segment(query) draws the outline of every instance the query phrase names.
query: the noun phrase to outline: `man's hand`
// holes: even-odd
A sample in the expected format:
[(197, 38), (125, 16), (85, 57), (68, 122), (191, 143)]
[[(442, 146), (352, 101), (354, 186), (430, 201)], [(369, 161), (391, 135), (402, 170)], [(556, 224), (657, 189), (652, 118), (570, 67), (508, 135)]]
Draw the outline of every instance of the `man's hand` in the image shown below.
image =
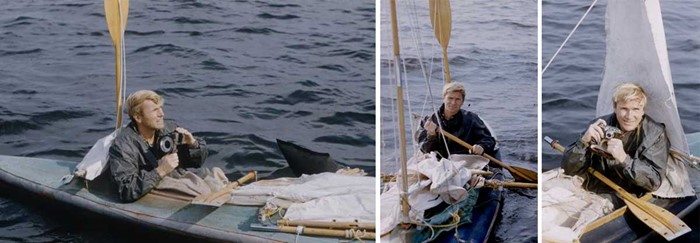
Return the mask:
[(607, 151), (614, 157), (616, 164), (624, 164), (625, 161), (627, 157), (628, 156), (624, 150), (623, 144), (621, 140), (619, 139), (613, 138), (607, 141)]
[(430, 136), (435, 136), (437, 131), (438, 125), (431, 121), (432, 120), (427, 120), (424, 124), (423, 126), (426, 131), (429, 137)]
[(196, 147), (195, 144), (197, 142), (193, 135), (187, 130), (181, 127), (178, 127), (174, 130), (177, 132), (183, 135), (184, 137), (184, 143), (190, 146), (191, 147)]
[(598, 119), (597, 121), (590, 125), (586, 132), (584, 134), (581, 139), (584, 143), (588, 144), (592, 141), (599, 143), (605, 136), (605, 132), (603, 131), (603, 127), (607, 125), (605, 121), (601, 119)]
[(177, 154), (178, 153), (171, 153), (164, 156), (159, 160), (158, 161), (158, 166), (156, 170), (161, 178), (164, 177), (175, 169), (179, 164), (179, 158)]
[(481, 145), (477, 144), (476, 144), (472, 146), (472, 151), (470, 151), (474, 154), (478, 155), (482, 155), (484, 151), (484, 149)]

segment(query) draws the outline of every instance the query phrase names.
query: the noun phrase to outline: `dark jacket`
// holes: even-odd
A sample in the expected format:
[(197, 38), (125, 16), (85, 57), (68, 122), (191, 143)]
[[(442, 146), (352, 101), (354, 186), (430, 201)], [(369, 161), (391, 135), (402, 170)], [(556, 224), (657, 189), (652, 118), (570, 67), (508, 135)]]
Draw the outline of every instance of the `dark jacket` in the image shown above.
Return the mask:
[[(158, 166), (158, 160), (165, 155), (157, 153), (156, 147), (159, 145), (155, 144), (152, 149), (138, 132), (135, 123), (131, 122), (125, 127), (121, 129), (110, 148), (108, 162), (111, 182), (116, 187), (120, 200), (124, 202), (132, 202), (142, 197), (157, 185), (161, 179), (156, 170)], [(200, 167), (204, 162), (208, 154), (206, 144), (204, 140), (200, 138), (196, 138), (199, 144), (197, 148), (189, 148), (188, 145), (179, 145), (177, 148), (178, 152), (179, 164), (176, 170), (183, 170), (182, 168)], [(165, 128), (156, 132), (156, 143), (161, 136), (171, 133), (178, 125), (171, 121), (165, 121)]]
[[(591, 175), (586, 174), (587, 168), (591, 166), (629, 192), (638, 195), (658, 189), (661, 183), (662, 174), (666, 167), (670, 143), (665, 134), (665, 125), (656, 122), (646, 115), (637, 130), (631, 131), (623, 138), (624, 150), (629, 156), (624, 164), (608, 164), (608, 160), (590, 151), (581, 139), (569, 146), (564, 155), (561, 165), (567, 175), (582, 175), (585, 179), (583, 188), (598, 193), (612, 192), (612, 189)], [(615, 113), (593, 120), (589, 125), (599, 119), (605, 120), (608, 125), (618, 127)]]
[[(462, 109), (450, 120), (446, 120), (444, 116), (444, 103), (437, 112), (440, 116), (442, 129), (457, 137), (471, 145), (481, 145), (484, 149), (484, 153), (495, 156), (496, 145), (496, 141), (487, 127), (477, 114)], [(443, 137), (438, 134), (434, 136), (428, 136), (426, 130), (422, 127), (428, 118), (427, 116), (420, 124), (420, 128), (417, 132), (417, 140), (421, 146), (421, 151), (424, 153), (435, 151), (442, 157), (447, 156), (447, 150), (444, 144)], [(447, 140), (447, 145), (451, 154), (469, 154), (468, 149), (461, 145), (446, 138)], [(434, 113), (430, 118), (437, 125), (437, 118)]]

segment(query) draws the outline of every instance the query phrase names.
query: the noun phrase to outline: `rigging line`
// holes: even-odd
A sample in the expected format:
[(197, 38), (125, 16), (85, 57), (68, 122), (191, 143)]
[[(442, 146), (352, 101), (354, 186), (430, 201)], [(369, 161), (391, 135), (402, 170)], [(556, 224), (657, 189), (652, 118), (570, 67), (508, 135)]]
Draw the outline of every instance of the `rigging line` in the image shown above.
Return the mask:
[[(409, 117), (412, 117), (413, 109), (410, 100), (410, 91), (411, 89), (409, 85), (405, 59), (404, 60), (403, 64), (404, 66), (404, 76), (406, 95), (406, 99), (410, 102), (407, 102), (408, 109), (409, 113)], [(407, 3), (406, 9), (411, 9), (408, 12), (409, 23), (413, 26), (416, 26), (419, 30), (420, 28), (417, 24), (417, 18), (415, 1), (410, 1), (412, 2)], [(415, 119), (409, 119), (410, 124), (411, 138), (411, 144), (414, 152), (418, 150), (417, 142), (413, 134), (415, 134), (416, 128)], [(419, 43), (421, 43), (420, 37), (416, 34), (416, 30), (411, 27), (410, 35), (414, 45), (418, 48), (419, 52), (419, 57), (421, 51)], [(418, 62), (420, 63), (420, 57)]]
[[(432, 73), (427, 72), (424, 62), (424, 54), (422, 44), (421, 46), (422, 40), (421, 36), (422, 30), (418, 22), (418, 16), (415, 1), (412, 1), (410, 16), (412, 17), (413, 26), (416, 26), (417, 30), (411, 31), (413, 39), (415, 45), (418, 50), (418, 61), (421, 68), (421, 72), (426, 83), (428, 90), (428, 94), (425, 99), (423, 105), (421, 109), (421, 114), (424, 114), (424, 109), (426, 104), (429, 99), (434, 112), (435, 110), (435, 105), (433, 99), (432, 91), (430, 87), (431, 82), (432, 78)], [(431, 44), (431, 52), (433, 55), (430, 59), (430, 69), (431, 71), (434, 64), (435, 45)], [(418, 147), (417, 142), (413, 136), (412, 143), (413, 141), (414, 150), (417, 151)], [(413, 122), (415, 122), (412, 118), (411, 120), (412, 124), (412, 133), (416, 132), (413, 128), (417, 128)], [(409, 104), (409, 111), (410, 109), (410, 101)]]
[(542, 70), (541, 73), (542, 75), (546, 71), (549, 66), (553, 61), (564, 46), (568, 41), (573, 34), (577, 29), (582, 22), (592, 9), (594, 7), (598, 0), (594, 0), (587, 10), (572, 30), (554, 54), (549, 60), (548, 62)]

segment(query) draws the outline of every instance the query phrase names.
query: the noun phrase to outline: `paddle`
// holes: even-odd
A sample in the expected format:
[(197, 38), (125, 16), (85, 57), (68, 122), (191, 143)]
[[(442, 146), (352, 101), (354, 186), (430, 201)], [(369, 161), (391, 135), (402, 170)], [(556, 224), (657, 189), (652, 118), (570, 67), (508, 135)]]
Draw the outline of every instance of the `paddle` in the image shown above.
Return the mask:
[(429, 3), (430, 20), (435, 32), (436, 37), (443, 50), (443, 59), (444, 69), (446, 80), (446, 84), (451, 82), (449, 67), (449, 62), (447, 54), (447, 49), (449, 42), (451, 34), (451, 9), (449, 0), (430, 0)]
[(116, 82), (117, 119), (116, 129), (122, 127), (122, 115), (123, 105), (122, 98), (123, 94), (122, 85), (122, 47), (123, 37), (126, 26), (128, 15), (129, 0), (104, 0), (105, 12), (105, 16), (109, 33), (110, 33), (115, 50), (115, 60)]
[(535, 189), (538, 187), (537, 183), (532, 183), (512, 182), (492, 179), (490, 180), (486, 180), (485, 182), (485, 186), (493, 188), (497, 188), (501, 186), (505, 187), (526, 188), (530, 188)]
[(216, 201), (216, 199), (220, 197), (243, 184), (244, 183), (257, 177), (256, 171), (251, 171), (246, 175), (231, 183), (222, 189), (216, 192), (208, 194), (204, 194), (196, 197), (192, 200), (192, 204), (204, 205), (213, 206), (219, 207), (225, 203), (225, 201)]
[[(511, 173), (516, 181), (520, 181), (537, 182), (538, 178), (537, 172), (525, 168), (510, 166), (489, 155), (485, 153), (481, 155), (486, 158), (511, 172)], [(447, 132), (443, 132), (442, 129), (438, 129), (438, 131), (451, 140), (465, 147), (470, 150), (473, 150), (473, 146), (467, 143), (455, 136)]]
[(302, 226), (293, 226), (275, 225), (261, 224), (255, 223), (250, 225), (250, 229), (258, 231), (277, 232), (281, 232), (299, 235), (308, 235), (323, 236), (343, 238), (351, 239), (370, 240), (376, 240), (376, 233), (372, 231), (368, 231), (363, 229), (333, 229), (312, 227)]
[[(586, 170), (604, 183), (616, 191), (623, 200), (629, 209), (638, 219), (665, 238), (666, 240), (670, 241), (692, 230), (679, 218), (675, 215), (656, 205), (638, 198), (631, 194), (599, 172), (590, 167)], [(545, 135), (544, 140), (552, 146), (556, 150), (564, 154), (565, 148), (556, 141)]]

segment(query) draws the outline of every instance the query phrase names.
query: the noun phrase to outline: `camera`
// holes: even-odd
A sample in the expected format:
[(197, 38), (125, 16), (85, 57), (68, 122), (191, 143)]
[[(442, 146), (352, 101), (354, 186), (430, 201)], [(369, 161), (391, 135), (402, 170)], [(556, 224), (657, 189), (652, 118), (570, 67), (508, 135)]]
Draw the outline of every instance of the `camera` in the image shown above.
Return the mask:
[(609, 139), (616, 138), (618, 139), (622, 138), (622, 134), (623, 134), (621, 130), (615, 127), (609, 126), (608, 126), (603, 127), (603, 128), (605, 136), (605, 139)]
[(158, 147), (160, 154), (164, 155), (167, 154), (175, 152), (178, 145), (184, 144), (184, 135), (183, 137), (180, 133), (174, 132), (170, 133), (159, 137), (158, 142)]
[(614, 159), (612, 155), (607, 150), (607, 141), (614, 138), (621, 139), (623, 134), (621, 130), (615, 127), (611, 126), (602, 126), (604, 132), (604, 136), (598, 144), (591, 144), (590, 147), (591, 151), (600, 156), (607, 159)]

